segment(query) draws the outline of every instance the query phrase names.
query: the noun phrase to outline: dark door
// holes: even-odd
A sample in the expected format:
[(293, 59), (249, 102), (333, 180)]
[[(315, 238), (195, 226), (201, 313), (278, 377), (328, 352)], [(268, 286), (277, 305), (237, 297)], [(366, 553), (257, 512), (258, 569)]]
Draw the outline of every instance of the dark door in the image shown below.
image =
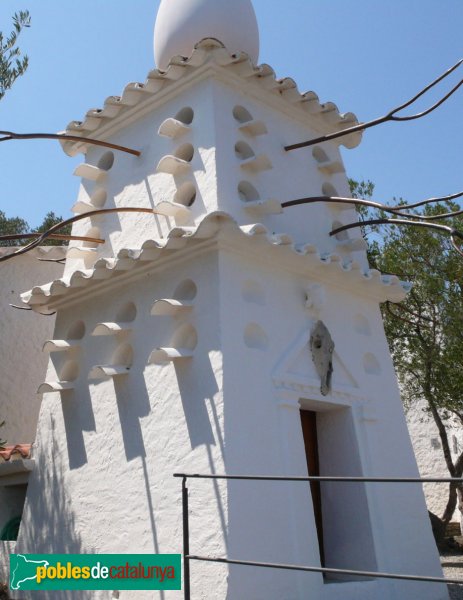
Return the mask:
[[(317, 429), (317, 413), (313, 411), (301, 410), (300, 412), (307, 464), (309, 476), (320, 476), (319, 457)], [(323, 534), (322, 505), (320, 482), (310, 482), (310, 486), (314, 510), (320, 554), (321, 565), (325, 566)]]

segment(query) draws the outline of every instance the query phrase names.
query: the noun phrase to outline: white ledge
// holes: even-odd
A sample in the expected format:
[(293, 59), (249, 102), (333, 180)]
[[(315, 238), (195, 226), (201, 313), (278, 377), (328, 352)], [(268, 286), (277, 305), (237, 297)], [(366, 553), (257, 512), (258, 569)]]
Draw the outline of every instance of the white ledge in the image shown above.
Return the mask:
[(91, 257), (97, 258), (97, 248), (80, 247), (74, 246), (70, 246), (67, 250), (67, 257), (74, 259), (79, 259)]
[(319, 164), (318, 167), (319, 171), (325, 174), (330, 175), (338, 173), (344, 173), (345, 169), (343, 165), (340, 161), (328, 161)]
[(172, 217), (179, 221), (184, 222), (189, 219), (191, 214), (191, 210), (187, 207), (181, 204), (173, 202), (163, 201), (156, 205), (155, 210), (158, 210), (166, 216)]
[[(92, 269), (84, 268), (74, 271), (71, 275), (34, 288), (21, 295), (22, 302), (37, 311), (51, 311), (85, 295), (89, 297), (98, 292), (101, 283), (112, 286), (111, 278), (117, 286), (123, 286), (127, 276), (141, 276), (148, 267), (148, 262), (152, 261), (161, 266), (178, 250), (185, 254), (200, 240), (212, 240), (222, 232), (236, 247), (248, 249), (263, 256), (280, 248), (274, 260), (290, 261), (295, 256), (294, 266), (304, 274), (308, 269), (313, 270), (326, 269), (326, 277), (352, 290), (361, 282), (368, 283), (372, 294), (381, 302), (388, 300), (398, 303), (404, 299), (410, 287), (394, 276), (386, 287), (381, 279), (368, 270), (364, 274), (359, 262), (346, 257), (345, 251), (340, 257), (333, 253), (323, 253), (312, 244), (299, 243), (282, 246), (283, 238), (275, 239), (271, 229), (253, 219), (254, 223), (239, 226), (230, 216), (223, 212), (216, 212), (206, 215), (199, 224), (172, 228), (166, 239), (161, 242), (154, 240), (145, 240), (138, 249), (121, 249), (115, 258), (99, 258)], [(336, 239), (331, 242), (333, 250), (336, 246)], [(88, 286), (88, 291), (84, 291), (84, 286)]]
[(341, 240), (337, 241), (337, 247), (345, 250), (352, 251), (361, 251), (367, 249), (367, 245), (366, 241), (362, 238), (357, 238), (355, 239)]
[(97, 209), (96, 208), (93, 204), (86, 202), (80, 201), (76, 202), (71, 209), (71, 211), (75, 214), (83, 214), (91, 212)]
[(193, 351), (189, 349), (185, 349), (181, 348), (180, 349), (170, 348), (158, 348), (152, 352), (149, 358), (148, 364), (165, 365), (171, 362), (176, 362), (174, 361), (189, 359), (193, 357)]
[(246, 210), (250, 212), (258, 215), (273, 214), (279, 214), (283, 213), (283, 209), (279, 201), (270, 199), (264, 201), (260, 200), (248, 202), (244, 202), (243, 207)]
[[(219, 77), (227, 77), (228, 73), (232, 74), (237, 81), (237, 85), (250, 91), (251, 95), (264, 94), (269, 97), (269, 102), (281, 104), (288, 111), (294, 111), (294, 117), (300, 122), (304, 123), (308, 117), (316, 120), (317, 130), (323, 135), (358, 124), (356, 117), (351, 113), (341, 115), (334, 103), (321, 104), (315, 92), (299, 93), (295, 82), (288, 78), (278, 80), (274, 71), (269, 65), (254, 66), (245, 53), (230, 54), (218, 40), (206, 39), (198, 43), (192, 54), (188, 57), (174, 56), (165, 71), (154, 70), (149, 73), (144, 84), (129, 84), (123, 92), (121, 98), (112, 96), (106, 99), (101, 110), (92, 109), (77, 122), (69, 123), (66, 132), (77, 136), (98, 138), (110, 128), (111, 132), (125, 126), (137, 108), (132, 108), (135, 104), (139, 107), (162, 102), (166, 95), (175, 95), (182, 85), (188, 85), (190, 78), (206, 69), (211, 70)], [(84, 139), (80, 142), (62, 140), (61, 144), (71, 156), (88, 148)], [(359, 145), (362, 133), (358, 132), (341, 138), (336, 142), (350, 148)], [(288, 144), (298, 140), (289, 139)]]
[(168, 137), (173, 139), (178, 137), (184, 134), (190, 130), (190, 127), (184, 123), (176, 119), (172, 118), (167, 118), (161, 125), (158, 131), (159, 136)]
[(282, 246), (289, 246), (293, 245), (294, 241), (292, 237), (288, 234), (273, 234), (270, 239), (271, 243)]
[(349, 204), (345, 202), (330, 202), (326, 205), (330, 208), (341, 212), (344, 211), (351, 210), (355, 210), (355, 204)]
[(47, 352), (51, 353), (56, 352), (65, 352), (71, 350), (72, 348), (76, 348), (80, 346), (79, 341), (55, 340), (49, 340), (44, 343), (42, 350), (43, 352)]
[(107, 171), (86, 163), (84, 163), (75, 168), (74, 175), (82, 178), (94, 181), (99, 182), (103, 181), (107, 176)]
[(91, 335), (94, 336), (103, 336), (116, 335), (120, 333), (127, 332), (131, 331), (132, 325), (128, 323), (106, 322), (97, 324)]
[(193, 303), (187, 302), (183, 302), (173, 299), (160, 299), (155, 302), (151, 310), (151, 315), (156, 316), (166, 315), (170, 316), (174, 316), (180, 313), (188, 311), (193, 308)]
[(252, 120), (242, 124), (239, 128), (240, 131), (253, 137), (267, 134), (268, 130), (264, 122), (256, 120)]
[(106, 378), (110, 378), (118, 376), (127, 375), (130, 370), (130, 366), (112, 365), (97, 365), (92, 368), (88, 376), (88, 380), (94, 380)]
[(248, 171), (255, 172), (263, 171), (272, 169), (273, 166), (269, 158), (264, 154), (252, 157), (241, 162), (241, 168)]
[(19, 485), (27, 483), (29, 475), (33, 470), (36, 462), (32, 459), (16, 459), (0, 463), (0, 487), (7, 487), (13, 485)]
[(120, 100), (122, 104), (130, 107), (134, 106), (146, 95), (146, 91), (143, 84), (137, 83), (129, 83), (124, 90)]
[(178, 175), (188, 173), (191, 169), (191, 164), (184, 160), (172, 155), (165, 155), (160, 161), (157, 167), (156, 171), (165, 173), (173, 175)]
[(51, 393), (55, 393), (67, 390), (70, 390), (74, 388), (74, 384), (72, 382), (62, 381), (57, 381), (55, 382), (45, 382), (40, 385), (37, 391), (38, 394)]

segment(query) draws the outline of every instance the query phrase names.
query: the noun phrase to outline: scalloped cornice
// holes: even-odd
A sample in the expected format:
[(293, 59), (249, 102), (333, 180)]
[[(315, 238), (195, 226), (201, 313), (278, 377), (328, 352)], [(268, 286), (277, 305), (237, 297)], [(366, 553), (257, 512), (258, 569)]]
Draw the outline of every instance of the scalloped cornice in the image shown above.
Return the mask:
[(138, 249), (122, 249), (115, 258), (99, 258), (92, 269), (74, 271), (71, 275), (37, 287), (21, 295), (23, 302), (36, 310), (64, 305), (76, 301), (83, 296), (87, 298), (94, 294), (99, 294), (121, 285), (126, 285), (128, 279), (135, 279), (146, 271), (165, 264), (168, 259), (191, 257), (194, 251), (203, 249), (219, 238), (223, 246), (237, 252), (243, 252), (249, 257), (249, 250), (256, 259), (270, 260), (274, 266), (278, 264), (309, 276), (317, 275), (322, 279), (344, 288), (358, 290), (358, 285), (362, 286), (362, 293), (375, 298), (379, 302), (388, 301), (397, 302), (403, 300), (410, 287), (395, 276), (386, 276), (375, 270), (364, 271), (357, 261), (346, 262), (338, 254), (321, 254), (314, 245), (295, 245), (288, 234), (272, 234), (261, 224), (239, 226), (233, 218), (222, 212), (208, 214), (197, 227), (177, 227), (171, 230), (164, 244), (149, 239)]
[[(254, 87), (256, 91), (265, 92), (265, 98), (273, 97), (285, 102), (294, 114), (295, 108), (303, 119), (308, 116), (322, 135), (357, 125), (358, 121), (355, 115), (350, 112), (341, 115), (337, 106), (332, 102), (320, 103), (318, 96), (312, 91), (302, 93), (298, 90), (296, 82), (290, 78), (278, 79), (272, 67), (266, 64), (255, 66), (246, 53), (230, 54), (220, 41), (210, 38), (198, 43), (189, 59), (179, 56), (173, 57), (165, 71), (156, 69), (149, 72), (145, 83), (128, 83), (121, 96), (110, 96), (105, 100), (103, 108), (89, 110), (82, 121), (73, 121), (69, 123), (64, 133), (71, 135), (104, 139), (146, 105), (165, 96), (166, 92), (172, 92), (187, 80), (198, 78), (205, 67), (222, 70), (224, 76), (235, 77), (249, 88)], [(61, 141), (64, 151), (72, 156), (80, 152), (86, 152), (86, 145), (78, 142)], [(349, 148), (354, 148), (360, 143), (362, 135), (358, 132), (335, 141)]]

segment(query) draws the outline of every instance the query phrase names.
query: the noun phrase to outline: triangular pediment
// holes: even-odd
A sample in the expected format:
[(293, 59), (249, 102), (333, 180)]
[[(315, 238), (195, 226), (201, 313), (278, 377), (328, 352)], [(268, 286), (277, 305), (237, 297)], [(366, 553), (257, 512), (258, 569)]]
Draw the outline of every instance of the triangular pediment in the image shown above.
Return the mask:
[[(273, 373), (273, 381), (276, 386), (298, 391), (312, 396), (321, 397), (321, 383), (314, 364), (310, 347), (310, 337), (313, 325), (302, 331), (283, 353)], [(326, 400), (339, 396), (352, 396), (360, 399), (360, 391), (358, 383), (335, 348), (333, 355), (333, 369), (331, 391)]]

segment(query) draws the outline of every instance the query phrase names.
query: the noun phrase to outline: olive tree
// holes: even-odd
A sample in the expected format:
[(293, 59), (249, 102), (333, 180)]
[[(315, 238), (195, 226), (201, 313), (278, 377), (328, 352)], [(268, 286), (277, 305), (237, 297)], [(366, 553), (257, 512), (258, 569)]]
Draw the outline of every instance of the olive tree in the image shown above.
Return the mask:
[(20, 48), (17, 45), (18, 39), (23, 29), (29, 27), (31, 21), (29, 11), (20, 11), (19, 13), (15, 13), (13, 17), (13, 30), (7, 37), (0, 31), (0, 100), (4, 97), (5, 93), (10, 89), (18, 77), (24, 74), (28, 67), (29, 62), (27, 56), (22, 56)]
[[(425, 400), (425, 409), (435, 422), (440, 438), (444, 458), (450, 478), (458, 478), (463, 476), (463, 451), (453, 457), (449, 440), (449, 424), (456, 421), (463, 426), (463, 260), (453, 247), (449, 239), (430, 229), (392, 226), (384, 227), (379, 226), (364, 233), (369, 244), (369, 257), (371, 265), (383, 272), (398, 275), (401, 279), (413, 282), (413, 287), (405, 300), (399, 304), (385, 303), (382, 307), (385, 329), (390, 349), (401, 386), (403, 402), (408, 406), (420, 401)], [(450, 484), (445, 511), (440, 516), (443, 531), (450, 520), (457, 506), (463, 514), (463, 486)], [(426, 217), (457, 211), (461, 208), (451, 201), (426, 206), (421, 214)], [(358, 182), (350, 180), (353, 197), (371, 197), (375, 189), (371, 182)], [(463, 216), (457, 215), (445, 220), (444, 224), (463, 231)], [(362, 208), (359, 218), (383, 216)]]

